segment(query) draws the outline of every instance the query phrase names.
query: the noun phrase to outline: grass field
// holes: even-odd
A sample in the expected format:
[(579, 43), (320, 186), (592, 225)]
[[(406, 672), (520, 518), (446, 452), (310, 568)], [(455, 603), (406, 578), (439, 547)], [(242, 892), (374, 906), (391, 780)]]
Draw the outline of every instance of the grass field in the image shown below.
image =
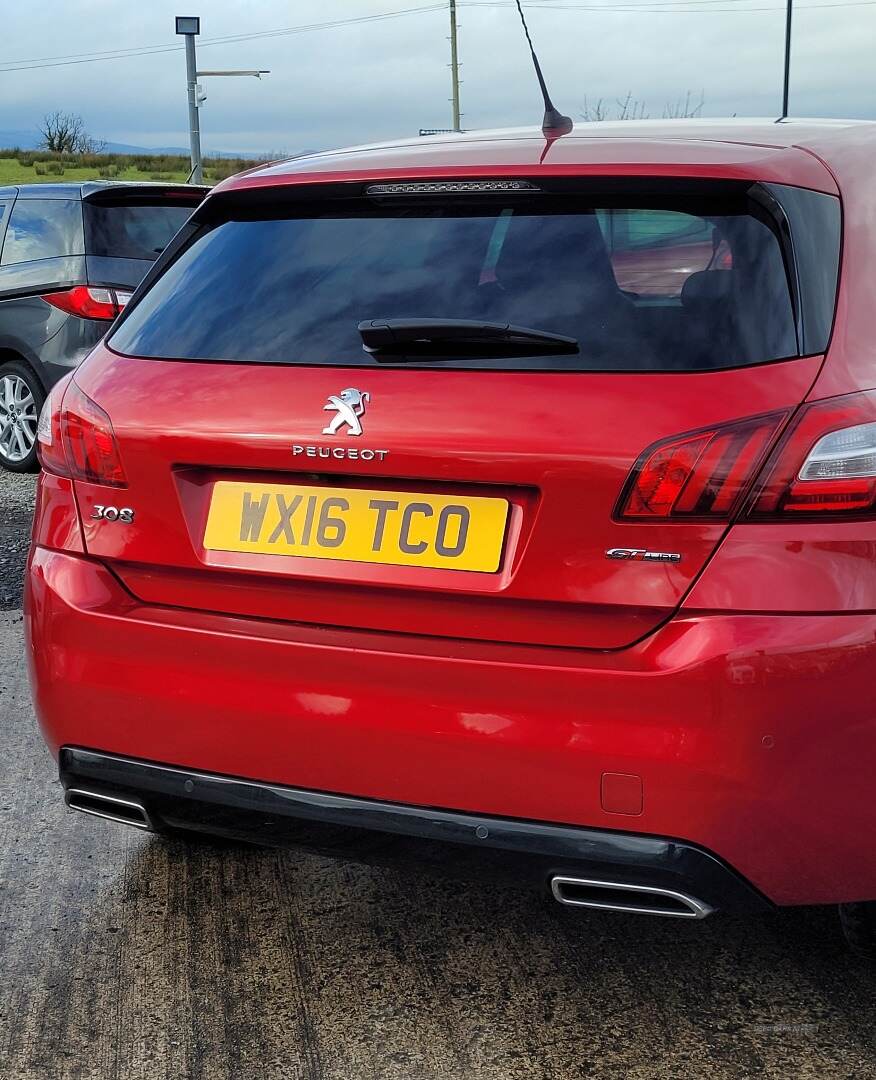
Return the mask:
[[(98, 179), (186, 182), (190, 172), (190, 164), (186, 157), (171, 155), (154, 155), (88, 154), (58, 155), (45, 152), (9, 149), (0, 151), (0, 186)], [(204, 163), (205, 182), (211, 184), (260, 162), (254, 160), (236, 159), (207, 159)]]

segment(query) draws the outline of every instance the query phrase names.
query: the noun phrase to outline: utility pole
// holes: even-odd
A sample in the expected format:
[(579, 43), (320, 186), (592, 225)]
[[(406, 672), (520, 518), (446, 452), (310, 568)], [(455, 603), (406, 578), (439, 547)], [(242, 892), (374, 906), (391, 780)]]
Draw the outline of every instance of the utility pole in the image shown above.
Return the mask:
[(785, 119), (789, 113), (789, 92), (790, 70), (791, 44), (792, 14), (792, 8), (793, 0), (787, 0), (785, 35), (784, 73), (782, 119)]
[(195, 38), (200, 32), (200, 17), (176, 17), (176, 33), (185, 37), (186, 70), (191, 164), (190, 183), (203, 184), (197, 90), (197, 71), (195, 45)]
[(452, 83), (452, 131), (461, 132), (461, 120), (460, 107), (457, 33), (456, 0), (449, 0), (450, 20), (451, 63)]

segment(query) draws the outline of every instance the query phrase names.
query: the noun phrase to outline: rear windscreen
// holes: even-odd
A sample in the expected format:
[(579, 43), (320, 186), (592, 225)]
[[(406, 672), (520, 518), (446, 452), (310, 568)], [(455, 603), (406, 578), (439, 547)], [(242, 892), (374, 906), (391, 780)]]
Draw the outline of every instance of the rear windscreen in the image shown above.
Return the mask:
[(205, 223), (113, 333), (110, 344), (120, 352), (149, 357), (314, 365), (383, 366), (388, 362), (434, 367), (436, 357), (375, 357), (364, 350), (357, 324), (367, 320), (463, 319), (515, 325), (573, 337), (579, 346), (573, 355), (478, 355), (457, 341), (440, 366), (540, 370), (688, 371), (738, 367), (801, 354), (790, 251), (777, 223), (747, 191), (723, 186), (718, 194), (686, 190), (674, 196), (538, 194), (441, 200), (322, 200), (282, 206), (227, 209), (219, 220)]
[(191, 214), (195, 204), (164, 201), (142, 202), (85, 202), (86, 247), (88, 254), (96, 256), (154, 261)]

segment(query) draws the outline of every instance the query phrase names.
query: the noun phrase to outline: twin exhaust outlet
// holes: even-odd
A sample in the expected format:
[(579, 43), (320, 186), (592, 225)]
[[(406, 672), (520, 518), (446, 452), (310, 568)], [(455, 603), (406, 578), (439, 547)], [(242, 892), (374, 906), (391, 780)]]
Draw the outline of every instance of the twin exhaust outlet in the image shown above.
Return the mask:
[[(683, 892), (662, 888), (602, 880), (555, 875), (549, 880), (553, 897), (561, 904), (576, 907), (688, 919), (703, 919), (714, 911), (711, 906)], [(145, 831), (156, 831), (156, 825), (143, 803), (134, 798), (125, 798), (79, 787), (71, 787), (65, 791), (65, 803), (71, 809), (97, 817), (129, 825)]]

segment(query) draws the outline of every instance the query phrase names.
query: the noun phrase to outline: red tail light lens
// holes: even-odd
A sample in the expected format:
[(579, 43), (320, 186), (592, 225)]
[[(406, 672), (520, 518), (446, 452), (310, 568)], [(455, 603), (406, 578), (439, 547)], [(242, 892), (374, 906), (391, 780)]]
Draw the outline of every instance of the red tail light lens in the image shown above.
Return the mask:
[(651, 446), (642, 454), (633, 469), (621, 494), (615, 514), (618, 519), (653, 521), (671, 519), (699, 520), (728, 519), (737, 507), (788, 413), (780, 412), (667, 439)]
[(86, 286), (76, 286), (63, 291), (42, 294), (42, 299), (53, 306), (77, 317), (106, 321), (112, 321), (126, 304), (131, 292)]
[(48, 472), (104, 486), (125, 487), (127, 483), (110, 417), (79, 388), (75, 382), (66, 380), (54, 389), (47, 400), (40, 418), (37, 435), (38, 454), (42, 467)]
[(876, 507), (876, 390), (826, 400), (804, 407), (762, 472), (748, 505), (747, 516), (754, 519), (811, 515), (821, 519), (827, 514), (842, 516), (853, 514), (872, 513)]
[(63, 440), (73, 478), (110, 486), (126, 486), (126, 480), (110, 418), (106, 413), (80, 390), (73, 381), (64, 399), (61, 419)]

